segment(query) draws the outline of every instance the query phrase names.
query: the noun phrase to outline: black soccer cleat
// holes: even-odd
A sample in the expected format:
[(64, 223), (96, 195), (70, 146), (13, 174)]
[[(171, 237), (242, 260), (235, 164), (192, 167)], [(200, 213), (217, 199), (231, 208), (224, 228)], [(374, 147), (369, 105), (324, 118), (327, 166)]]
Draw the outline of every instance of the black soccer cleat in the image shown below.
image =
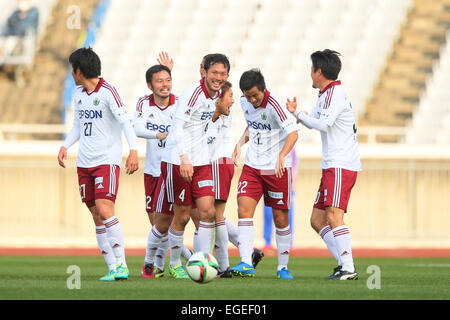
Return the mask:
[(331, 280), (333, 276), (339, 272), (340, 270), (341, 272), (342, 266), (338, 265), (339, 266), (335, 267), (331, 275), (326, 278), (327, 280)]
[(219, 278), (232, 278), (232, 273), (230, 272), (230, 268), (228, 267), (225, 271), (219, 272), (217, 276)]
[(256, 268), (257, 264), (261, 261), (264, 256), (264, 254), (262, 250), (255, 248), (252, 254), (252, 263), (254, 268)]
[(355, 268), (354, 272), (350, 272), (345, 270), (341, 270), (339, 271), (330, 278), (330, 280), (356, 280), (358, 279), (358, 275)]

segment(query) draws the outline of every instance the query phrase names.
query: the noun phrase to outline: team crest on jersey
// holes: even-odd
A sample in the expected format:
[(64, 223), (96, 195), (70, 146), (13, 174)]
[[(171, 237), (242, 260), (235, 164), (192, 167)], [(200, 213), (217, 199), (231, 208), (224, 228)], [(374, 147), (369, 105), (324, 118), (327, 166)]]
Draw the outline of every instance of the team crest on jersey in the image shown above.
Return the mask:
[(263, 120), (267, 120), (267, 117), (266, 113), (262, 113), (261, 115), (261, 119)]
[(97, 98), (95, 98), (93, 102), (94, 106), (98, 106), (100, 104), (100, 100)]
[(143, 116), (142, 117), (142, 112), (139, 112), (137, 115), (138, 118), (142, 118)]
[(187, 109), (185, 112), (185, 114), (189, 116), (191, 112), (191, 109)]

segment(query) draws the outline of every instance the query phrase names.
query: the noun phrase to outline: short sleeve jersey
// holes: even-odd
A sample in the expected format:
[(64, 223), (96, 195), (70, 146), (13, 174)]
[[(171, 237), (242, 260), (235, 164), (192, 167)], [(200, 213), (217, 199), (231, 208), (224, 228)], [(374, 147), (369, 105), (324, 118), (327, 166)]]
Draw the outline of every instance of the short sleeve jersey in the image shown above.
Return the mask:
[[(263, 170), (274, 170), (280, 153), (284, 145), (289, 134), (298, 130), (295, 118), (287, 109), (285, 104), (267, 90), (266, 90), (263, 102), (260, 107), (255, 108), (243, 95), (240, 100), (244, 115), (249, 131), (249, 145), (246, 157), (245, 164), (253, 168)], [(289, 153), (285, 158), (285, 167), (289, 169), (292, 165), (292, 155)]]
[[(169, 105), (164, 107), (158, 106), (155, 102), (154, 96), (153, 94), (147, 95), (140, 98), (137, 103), (134, 119), (135, 124), (143, 123), (147, 129), (155, 132), (156, 133), (168, 133), (172, 125), (174, 110), (175, 112), (175, 106), (178, 99), (175, 95), (171, 94), (169, 98)], [(146, 158), (145, 162), (144, 173), (152, 175), (154, 177), (160, 176), (161, 172), (161, 159), (166, 143), (167, 138), (163, 140), (155, 139), (147, 139), (146, 146)]]
[(131, 121), (129, 114), (123, 103), (120, 95), (115, 87), (109, 84), (101, 77), (96, 87), (92, 92), (87, 92), (87, 89), (81, 86), (77, 87), (73, 97), (74, 107), (74, 124), (79, 126), (80, 133), (79, 150), (77, 160), (77, 167), (90, 168), (105, 164), (114, 164), (120, 166), (122, 161), (122, 124), (126, 121)]
[(358, 145), (356, 121), (355, 114), (350, 102), (342, 86), (340, 81), (334, 81), (321, 91), (315, 107), (312, 111), (310, 115), (316, 118), (324, 121), (328, 128), (326, 133), (321, 131), (323, 160), (322, 158), (321, 168), (325, 169), (330, 168), (341, 168), (354, 171), (361, 171), (362, 169)]
[(217, 160), (221, 158), (231, 158), (233, 152), (230, 139), (230, 135), (231, 123), (232, 119), (233, 107), (231, 107), (230, 112), (228, 116), (221, 115), (215, 122), (210, 121), (207, 125), (207, 129), (204, 136), (204, 143), (206, 143), (209, 151), (209, 156), (211, 161)]
[(178, 128), (174, 127), (173, 130), (182, 130), (183, 139), (183, 143), (180, 143), (175, 135), (168, 134), (165, 151), (162, 158), (163, 161), (177, 165), (180, 165), (180, 154), (187, 154), (193, 166), (199, 166), (206, 165), (210, 163), (208, 147), (202, 142), (207, 129), (207, 125), (210, 121), (215, 110), (215, 105), (217, 100), (220, 95), (218, 94), (214, 97), (210, 97), (208, 93), (203, 78), (189, 87), (179, 98), (174, 114), (174, 119), (180, 121), (174, 121), (174, 126), (182, 123), (182, 128)]

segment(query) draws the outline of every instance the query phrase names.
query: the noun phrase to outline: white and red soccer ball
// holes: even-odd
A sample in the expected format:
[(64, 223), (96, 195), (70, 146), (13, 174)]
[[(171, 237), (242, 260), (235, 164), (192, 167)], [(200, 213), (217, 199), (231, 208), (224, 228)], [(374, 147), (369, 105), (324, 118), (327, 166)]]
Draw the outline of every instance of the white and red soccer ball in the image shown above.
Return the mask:
[(214, 256), (211, 254), (200, 252), (195, 252), (186, 263), (186, 270), (190, 278), (194, 281), (201, 284), (210, 282), (217, 277), (218, 271), (218, 263)]

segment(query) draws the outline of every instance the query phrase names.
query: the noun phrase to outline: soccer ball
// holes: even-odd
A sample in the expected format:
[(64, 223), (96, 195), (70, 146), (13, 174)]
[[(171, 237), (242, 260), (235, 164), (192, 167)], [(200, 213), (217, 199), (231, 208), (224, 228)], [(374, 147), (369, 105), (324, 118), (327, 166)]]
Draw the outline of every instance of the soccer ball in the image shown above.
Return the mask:
[(207, 283), (211, 281), (217, 277), (218, 271), (218, 263), (214, 256), (211, 254), (200, 252), (195, 252), (186, 263), (186, 270), (190, 278), (194, 281), (198, 283)]

